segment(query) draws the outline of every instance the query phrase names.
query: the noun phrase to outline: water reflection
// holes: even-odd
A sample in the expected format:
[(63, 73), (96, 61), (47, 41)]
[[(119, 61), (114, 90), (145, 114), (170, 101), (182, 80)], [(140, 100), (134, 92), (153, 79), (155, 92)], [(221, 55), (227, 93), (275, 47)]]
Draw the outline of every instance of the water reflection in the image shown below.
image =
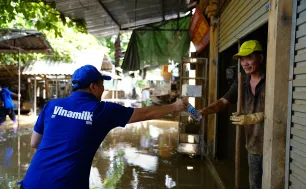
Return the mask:
[[(177, 145), (177, 122), (165, 121), (146, 121), (148, 122), (137, 123), (129, 125), (125, 128), (116, 128), (109, 133), (95, 155), (90, 174), (90, 188), (98, 189), (100, 188), (111, 189), (134, 188), (132, 189), (148, 188), (152, 189), (169, 188), (203, 188), (208, 189), (213, 188), (217, 188), (214, 180), (204, 162), (199, 159), (192, 159), (186, 156), (179, 155), (176, 151)], [(20, 136), (9, 132), (1, 135), (7, 140), (0, 143), (0, 162), (3, 162), (0, 166), (0, 188), (17, 188), (16, 185), (19, 176), (23, 178), (35, 150), (30, 147), (30, 130), (19, 131)]]

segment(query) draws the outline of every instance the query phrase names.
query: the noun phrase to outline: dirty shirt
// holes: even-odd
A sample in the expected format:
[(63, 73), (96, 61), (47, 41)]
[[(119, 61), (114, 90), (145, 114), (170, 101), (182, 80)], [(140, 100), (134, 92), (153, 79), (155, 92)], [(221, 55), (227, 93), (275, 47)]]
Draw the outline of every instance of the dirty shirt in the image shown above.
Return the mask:
[(127, 124), (133, 113), (134, 109), (125, 107), (114, 103), (99, 101), (90, 93), (80, 91), (76, 91), (70, 96), (66, 98), (52, 100), (44, 107), (40, 114), (34, 127), (34, 131), (42, 135), (41, 141), (35, 154), (34, 155), (23, 181), (19, 183), (26, 189), (89, 189), (89, 178), (92, 161), (95, 154), (101, 143), (110, 130), (119, 126), (123, 127)]
[[(258, 112), (264, 112), (265, 107), (265, 76), (262, 77), (260, 81), (257, 85), (255, 91), (255, 95), (252, 94), (251, 89), (250, 82), (251, 76), (246, 74), (243, 85), (242, 102), (242, 114), (252, 114)], [(252, 125), (245, 125), (246, 144), (246, 148), (249, 153), (254, 154), (263, 155), (263, 149), (264, 127), (264, 122)], [(234, 82), (229, 90), (223, 97), (227, 100), (232, 104), (236, 104), (238, 96), (238, 83)]]

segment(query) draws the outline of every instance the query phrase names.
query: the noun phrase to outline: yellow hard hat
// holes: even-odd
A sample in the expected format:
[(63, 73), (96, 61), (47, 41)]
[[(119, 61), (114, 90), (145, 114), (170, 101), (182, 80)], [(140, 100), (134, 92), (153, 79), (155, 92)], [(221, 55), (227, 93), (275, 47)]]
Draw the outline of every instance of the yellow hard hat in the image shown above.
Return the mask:
[(245, 41), (241, 46), (239, 52), (233, 56), (233, 60), (234, 58), (235, 60), (241, 57), (250, 55), (252, 53), (256, 51), (262, 52), (263, 51), (260, 43), (256, 40), (248, 40), (250, 41)]

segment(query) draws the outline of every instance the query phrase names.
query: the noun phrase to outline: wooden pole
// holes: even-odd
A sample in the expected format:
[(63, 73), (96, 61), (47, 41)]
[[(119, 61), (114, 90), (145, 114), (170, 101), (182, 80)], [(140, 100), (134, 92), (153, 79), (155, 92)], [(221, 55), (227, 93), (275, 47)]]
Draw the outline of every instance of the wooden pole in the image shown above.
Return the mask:
[(56, 77), (56, 83), (55, 81), (56, 85), (56, 97), (54, 98), (58, 98), (58, 85), (57, 74)]
[[(286, 183), (290, 185), (292, 180), (299, 180), (305, 183), (305, 175), (301, 172), (306, 170), (303, 170), (302, 166), (292, 163), (291, 158), (288, 157), (291, 151), (289, 145), (301, 145), (302, 148), (305, 147), (304, 140), (295, 136), (292, 143), (287, 140), (288, 146), (286, 150), (286, 130), (292, 127), (296, 129), (296, 134), (299, 135), (304, 131), (300, 129), (299, 121), (292, 120), (294, 124), (289, 122), (287, 127), (287, 117), (292, 115), (291, 108), (288, 112), (288, 95), (297, 95), (302, 92), (302, 87), (298, 87), (299, 83), (295, 88), (296, 92), (293, 92), (291, 88), (288, 89), (288, 84), (293, 84), (297, 80), (303, 81), (302, 78), (294, 78), (290, 77), (290, 61), (295, 60), (296, 52), (294, 51), (297, 40), (290, 36), (300, 35), (298, 29), (302, 28), (294, 26), (298, 22), (306, 17), (300, 12), (300, 18), (292, 20), (292, 17), (297, 17), (292, 13), (293, 8), (302, 10), (303, 5), (297, 8), (297, 3), (302, 2), (295, 0), (271, 0), (270, 5), (268, 27), (267, 61), (266, 66), (265, 110), (264, 134), (263, 157), (263, 167), (262, 188), (274, 189), (285, 188), (299, 188), (297, 184), (286, 187), (285, 182), (285, 177), (288, 179)], [(299, 120), (305, 120), (301, 116), (305, 110), (303, 107), (297, 115), (292, 116)], [(291, 176), (292, 171), (300, 171), (304, 179), (295, 177), (295, 172)], [(293, 156), (305, 166), (305, 160), (299, 159), (303, 156), (298, 154)], [(298, 100), (292, 102), (293, 108), (300, 106)], [(302, 67), (295, 67), (293, 72), (300, 72)], [(287, 173), (285, 170), (286, 151), (287, 151)], [(306, 43), (298, 40), (298, 47), (300, 43)], [(300, 188), (306, 188), (302, 184)], [(288, 138), (292, 137), (289, 133)], [(291, 44), (291, 39), (294, 42)], [(299, 31), (306, 31), (304, 29)], [(301, 62), (300, 65), (305, 64)], [(293, 60), (289, 56), (291, 55)], [(288, 169), (293, 168), (292, 170)]]
[(21, 107), (20, 105), (21, 101), (20, 103), (21, 99), (20, 97), (21, 91), (21, 67), (20, 63), (21, 65), (20, 60), (20, 48), (18, 51), (18, 119), (17, 123), (19, 128), (20, 122), (19, 124), (20, 120), (20, 109)]
[(34, 76), (34, 89), (33, 93), (34, 91), (33, 95), (34, 93), (33, 97), (34, 99), (33, 98), (34, 107), (34, 111), (33, 115), (36, 116), (37, 114), (37, 85), (36, 76)]
[[(241, 126), (237, 125), (236, 126), (236, 138), (235, 157), (235, 187), (236, 189), (240, 188), (240, 154), (241, 136)], [(238, 94), (237, 109), (238, 115), (241, 114), (242, 100), (242, 93), (243, 79), (240, 68), (240, 58), (238, 61)], [(240, 43), (238, 43), (238, 47), (238, 51), (240, 47)]]

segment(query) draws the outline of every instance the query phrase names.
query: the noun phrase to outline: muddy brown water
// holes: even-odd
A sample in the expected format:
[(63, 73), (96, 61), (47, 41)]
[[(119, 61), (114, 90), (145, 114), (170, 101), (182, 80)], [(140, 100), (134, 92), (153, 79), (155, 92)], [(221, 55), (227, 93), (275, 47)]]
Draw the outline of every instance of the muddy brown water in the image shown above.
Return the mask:
[[(131, 124), (123, 128), (117, 128), (112, 130), (105, 139), (98, 150), (93, 161), (90, 176), (90, 188), (99, 189), (99, 188), (114, 189), (159, 189), (168, 188), (191, 189), (217, 189), (218, 187), (216, 180), (212, 175), (204, 160), (198, 157), (193, 157), (176, 153), (178, 133), (178, 123), (171, 121), (150, 121)], [(11, 130), (3, 131), (0, 130), (0, 134), (4, 140), (0, 142), (0, 189), (17, 188), (16, 183), (22, 179), (29, 165), (35, 150), (30, 147), (30, 143), (31, 129), (22, 128), (16, 136)]]

